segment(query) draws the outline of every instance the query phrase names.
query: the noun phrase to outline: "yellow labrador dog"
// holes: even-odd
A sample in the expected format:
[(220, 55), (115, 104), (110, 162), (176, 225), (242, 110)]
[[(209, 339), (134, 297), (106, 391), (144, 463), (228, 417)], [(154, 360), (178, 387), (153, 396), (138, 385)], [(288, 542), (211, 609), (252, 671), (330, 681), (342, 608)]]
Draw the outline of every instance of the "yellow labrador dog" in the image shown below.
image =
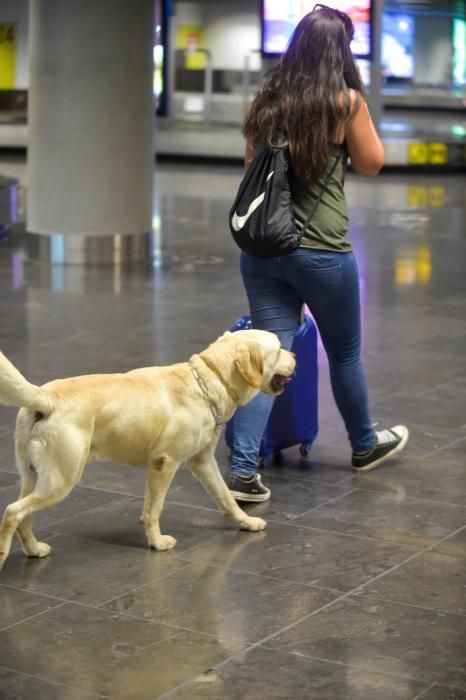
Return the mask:
[(220, 473), (214, 455), (221, 428), (239, 405), (246, 404), (260, 391), (279, 395), (295, 369), (294, 355), (282, 349), (276, 335), (264, 331), (248, 330), (226, 333), (199, 354), (193, 355), (188, 362), (167, 366), (136, 369), (125, 374), (88, 375), (56, 380), (39, 387), (28, 382), (4, 355), (0, 352), (0, 403), (20, 407), (16, 425), (16, 460), (21, 479), (20, 499), (6, 507), (0, 530), (0, 568), (8, 555), (13, 535), (17, 531), (24, 553), (29, 556), (44, 557), (52, 550), (48, 544), (37, 541), (32, 529), (32, 513), (62, 501), (79, 481), (89, 458), (113, 460), (132, 465), (147, 465), (147, 477), (143, 512), (141, 516), (149, 545), (158, 550), (168, 550), (176, 544), (176, 539), (160, 532), (159, 520), (168, 488), (180, 464), (186, 462), (220, 508), (244, 529), (255, 531), (264, 529), (267, 523), (260, 518), (248, 516), (235, 502)]

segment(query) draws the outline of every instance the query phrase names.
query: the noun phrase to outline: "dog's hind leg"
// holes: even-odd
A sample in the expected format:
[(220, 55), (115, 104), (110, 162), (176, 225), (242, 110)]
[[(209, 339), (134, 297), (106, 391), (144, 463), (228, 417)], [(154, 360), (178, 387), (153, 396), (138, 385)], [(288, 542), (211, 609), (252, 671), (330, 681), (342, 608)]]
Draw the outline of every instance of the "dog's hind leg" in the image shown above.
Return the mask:
[[(18, 465), (22, 478), (20, 498), (6, 507), (0, 529), (0, 569), (9, 554), (14, 533), (18, 531), (23, 549), (28, 556), (44, 557), (52, 550), (48, 544), (37, 541), (32, 530), (32, 514), (36, 511), (51, 507), (65, 498), (79, 480), (88, 458), (89, 446), (84, 436), (72, 428), (61, 432), (59, 452), (62, 460), (66, 459), (67, 465), (59, 464), (58, 455), (53, 454), (53, 447), (44, 441), (32, 438), (28, 449), (24, 451), (21, 445), (18, 450), (19, 461)], [(31, 458), (38, 476), (34, 484), (27, 474), (25, 451)]]
[[(52, 506), (62, 498), (55, 494), (56, 497), (47, 496), (43, 493), (38, 493), (34, 492), (24, 497), (9, 505), (5, 510), (2, 522), (0, 528), (0, 569), (9, 553), (13, 536), (17, 528), (21, 526), (21, 521), (26, 517), (30, 517), (33, 511)], [(29, 556), (43, 557), (48, 555), (51, 550), (50, 546), (46, 543), (38, 542), (32, 532), (31, 525), (29, 522), (29, 527), (20, 537), (23, 550)]]
[(214, 456), (214, 451), (211, 445), (205, 450), (204, 450), (194, 457), (190, 459), (188, 463), (193, 473), (201, 483), (217, 505), (226, 515), (230, 517), (244, 529), (252, 531), (257, 531), (265, 529), (267, 523), (263, 519), (247, 515), (238, 505), (226, 485)]
[[(32, 493), (37, 482), (37, 472), (34, 466), (31, 464), (28, 452), (28, 446), (31, 435), (31, 431), (34, 425), (37, 421), (37, 415), (33, 412), (26, 409), (21, 409), (18, 415), (16, 423), (15, 448), (16, 460), (16, 464), (21, 480), (21, 484), (19, 498), (22, 499)], [(41, 551), (44, 551), (46, 547), (42, 546), (35, 537), (32, 531), (32, 516), (28, 515), (23, 520), (18, 527), (16, 531), (24, 553), (29, 556), (40, 556)]]
[(148, 466), (147, 479), (145, 495), (144, 511), (141, 519), (144, 523), (148, 542), (151, 547), (161, 551), (173, 548), (176, 543), (176, 539), (169, 535), (163, 535), (160, 530), (160, 518), (167, 492), (175, 474), (179, 466), (179, 462), (170, 459), (167, 455), (163, 454), (152, 458)]
[[(21, 479), (21, 484), (19, 498), (22, 499), (31, 494), (36, 486), (37, 480), (37, 472), (34, 466), (30, 462), (27, 450), (27, 441), (17, 436), (16, 445), (16, 463)], [(32, 515), (27, 515), (19, 525), (16, 532), (20, 541), (23, 552), (28, 556), (41, 556), (41, 552), (46, 550), (47, 545), (43, 546), (38, 542), (33, 533), (32, 528)]]

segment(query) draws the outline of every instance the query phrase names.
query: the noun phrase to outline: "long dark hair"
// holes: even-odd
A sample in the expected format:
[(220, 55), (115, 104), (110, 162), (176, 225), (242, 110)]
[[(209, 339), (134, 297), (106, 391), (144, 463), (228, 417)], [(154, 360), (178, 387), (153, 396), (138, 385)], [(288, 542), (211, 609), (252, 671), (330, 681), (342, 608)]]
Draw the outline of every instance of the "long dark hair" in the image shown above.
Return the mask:
[(280, 63), (267, 74), (261, 91), (256, 95), (243, 124), (243, 134), (256, 147), (264, 141), (271, 143), (275, 134), (280, 130), (284, 135), (286, 144), (289, 148), (294, 175), (306, 182), (315, 181), (326, 169), (330, 152), (337, 138), (339, 128), (350, 120), (351, 110), (350, 87), (364, 96), (364, 87), (350, 48), (350, 43), (354, 34), (353, 24), (348, 14), (317, 4), (311, 12), (303, 17), (295, 29)]

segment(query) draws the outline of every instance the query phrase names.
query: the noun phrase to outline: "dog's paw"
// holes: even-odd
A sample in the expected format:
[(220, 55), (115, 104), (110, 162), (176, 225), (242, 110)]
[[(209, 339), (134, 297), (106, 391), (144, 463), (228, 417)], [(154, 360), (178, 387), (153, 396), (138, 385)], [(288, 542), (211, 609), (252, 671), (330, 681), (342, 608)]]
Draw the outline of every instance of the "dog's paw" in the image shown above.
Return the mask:
[(249, 517), (241, 522), (241, 527), (249, 531), (260, 531), (265, 529), (267, 525), (267, 522), (261, 518), (257, 517)]
[(161, 535), (150, 542), (150, 546), (155, 549), (159, 551), (165, 551), (171, 549), (175, 546), (177, 541), (174, 537), (167, 535)]
[(48, 556), (52, 550), (51, 546), (43, 542), (38, 542), (33, 551), (27, 554), (28, 557), (33, 557), (42, 558)]

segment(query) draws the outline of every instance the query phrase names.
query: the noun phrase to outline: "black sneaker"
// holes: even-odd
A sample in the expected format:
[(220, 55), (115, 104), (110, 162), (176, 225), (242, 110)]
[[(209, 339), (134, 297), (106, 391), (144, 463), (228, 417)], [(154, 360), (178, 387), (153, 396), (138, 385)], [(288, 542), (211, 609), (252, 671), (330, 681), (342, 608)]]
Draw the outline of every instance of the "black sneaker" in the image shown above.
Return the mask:
[(353, 453), (352, 460), (352, 465), (355, 470), (359, 472), (370, 471), (386, 460), (392, 457), (403, 449), (408, 441), (409, 433), (408, 428), (402, 425), (398, 425), (386, 430), (376, 432), (376, 441), (373, 448), (364, 453), (357, 454)]
[(252, 477), (247, 478), (235, 475), (231, 475), (228, 482), (228, 487), (236, 501), (255, 502), (263, 502), (269, 500), (272, 491), (263, 485), (260, 474), (257, 474)]

